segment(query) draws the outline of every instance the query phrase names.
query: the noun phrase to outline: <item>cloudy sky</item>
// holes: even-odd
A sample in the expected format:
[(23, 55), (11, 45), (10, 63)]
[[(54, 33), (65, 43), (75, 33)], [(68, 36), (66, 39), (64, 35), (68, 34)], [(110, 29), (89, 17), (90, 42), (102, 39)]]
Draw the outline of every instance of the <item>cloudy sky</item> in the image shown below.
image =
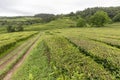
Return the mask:
[(102, 7), (116, 6), (120, 6), (120, 0), (0, 0), (0, 16), (21, 16), (32, 15), (38, 13), (51, 13), (58, 14), (65, 13), (65, 14), (74, 11), (72, 12), (76, 12), (78, 10), (84, 10), (85, 8), (92, 7), (99, 7), (104, 6)]

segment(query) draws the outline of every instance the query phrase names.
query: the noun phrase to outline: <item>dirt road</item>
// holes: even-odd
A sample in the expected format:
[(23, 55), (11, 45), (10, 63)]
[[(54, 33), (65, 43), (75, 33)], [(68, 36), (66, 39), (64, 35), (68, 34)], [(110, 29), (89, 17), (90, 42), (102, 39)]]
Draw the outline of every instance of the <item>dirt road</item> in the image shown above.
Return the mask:
[(2, 70), (8, 66), (10, 63), (12, 66), (13, 67), (1, 76), (0, 77), (0, 78), (4, 78), (2, 79), (0, 79), (1, 80), (11, 80), (11, 79), (12, 74), (17, 70), (15, 69), (19, 68), (26, 58), (33, 48), (34, 48), (35, 44), (38, 40), (40, 36), (39, 34), (38, 36), (33, 39), (30, 40), (20, 46), (14, 50), (4, 57), (5, 58), (0, 59), (0, 70)]

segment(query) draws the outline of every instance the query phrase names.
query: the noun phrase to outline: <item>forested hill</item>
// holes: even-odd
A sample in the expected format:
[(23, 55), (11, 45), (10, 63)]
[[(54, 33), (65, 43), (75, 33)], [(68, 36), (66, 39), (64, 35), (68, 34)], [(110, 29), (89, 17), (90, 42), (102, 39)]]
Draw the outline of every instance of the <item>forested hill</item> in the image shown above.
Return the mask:
[(87, 17), (85, 18), (89, 17), (95, 13), (100, 10), (107, 12), (110, 18), (113, 18), (116, 14), (120, 13), (120, 6), (118, 7), (100, 7), (88, 8), (82, 11), (77, 11), (76, 13), (70, 12), (72, 13), (68, 14), (69, 16), (80, 15), (83, 17)]

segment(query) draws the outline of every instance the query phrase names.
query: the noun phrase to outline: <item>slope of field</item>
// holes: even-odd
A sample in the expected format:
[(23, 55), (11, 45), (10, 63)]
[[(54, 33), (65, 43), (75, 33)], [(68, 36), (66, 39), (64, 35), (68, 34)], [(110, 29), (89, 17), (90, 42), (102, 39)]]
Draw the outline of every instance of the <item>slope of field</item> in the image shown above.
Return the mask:
[(32, 20), (39, 19), (41, 18), (33, 17), (8, 17), (10, 18), (6, 17), (2, 17), (4, 18), (0, 18), (0, 22), (3, 21), (11, 22), (18, 21), (25, 21)]
[[(28, 51), (31, 47), (36, 41), (39, 37), (35, 36), (34, 36), (28, 40), (22, 44), (22, 45), (17, 47), (17, 48), (10, 52), (5, 56), (1, 58), (0, 59), (0, 80), (9, 72), (9, 69), (10, 71), (13, 67), (19, 60), (20, 58), (21, 60), (22, 56), (24, 56)], [(8, 80), (7, 78), (6, 80)]]
[[(111, 28), (105, 27), (107, 28), (75, 28), (57, 29), (44, 31), (44, 34), (42, 34), (40, 41), (36, 47), (28, 58), (23, 65), (13, 76), (12, 80), (21, 79), (25, 79), (25, 80), (29, 79), (38, 80), (64, 80), (88, 80), (86, 79), (93, 80), (119, 80), (120, 78), (120, 48), (118, 47), (120, 42), (120, 29), (118, 28)], [(25, 75), (23, 76), (21, 78), (21, 75)]]
[[(10, 67), (12, 68), (8, 71), (3, 80), (10, 80), (11, 78), (11, 77), (16, 70), (17, 69), (19, 68), (29, 54), (32, 50), (36, 44), (38, 40), (40, 37), (39, 33), (38, 35), (29, 40), (27, 43), (25, 43), (24, 47), (21, 48), (21, 51), (17, 52), (14, 57), (12, 57), (10, 62), (10, 64), (12, 60), (14, 64), (12, 64), (10, 65), (14, 67)], [(12, 52), (11, 51), (11, 53), (12, 53)], [(15, 58), (15, 56), (16, 56), (16, 57)], [(8, 60), (8, 62), (9, 62), (9, 61)], [(15, 62), (14, 63), (14, 61), (15, 61)]]
[(25, 29), (26, 30), (30, 31), (34, 31), (47, 30), (57, 29), (66, 28), (74, 27), (76, 23), (76, 22), (67, 17), (65, 18), (61, 18), (54, 21), (52, 21), (46, 24), (35, 24), (30, 26), (26, 26)]
[(21, 66), (19, 70), (18, 68), (19, 73), (15, 73), (15, 76), (10, 80), (17, 80), (15, 79), (20, 80), (49, 80), (49, 73), (50, 71), (48, 62), (47, 57), (48, 56), (46, 56), (48, 52), (47, 47), (42, 40), (42, 37), (41, 37), (36, 46), (25, 61), (24, 60), (24, 65)]
[(7, 51), (9, 49), (14, 46), (19, 42), (27, 39), (37, 33), (38, 32), (32, 31), (30, 32), (20, 32), (12, 33), (0, 34), (0, 57), (4, 55), (3, 53)]
[[(91, 58), (87, 57), (80, 52), (79, 51), (77, 48), (64, 38), (60, 37), (56, 37), (54, 36), (52, 37), (47, 37), (43, 39), (44, 40), (39, 43), (39, 48), (38, 46), (35, 50), (36, 51), (33, 51), (28, 59), (21, 68), (20, 67), (19, 73), (15, 74), (17, 76), (13, 77), (14, 80), (17, 79), (24, 79), (26, 80), (32, 78), (36, 80), (55, 80), (61, 79), (64, 80), (78, 80), (83, 79), (81, 80), (92, 79), (100, 79), (110, 80), (114, 79), (114, 76), (113, 76), (108, 72), (105, 70), (103, 66), (98, 64), (93, 60)], [(25, 75), (19, 78), (20, 75), (24, 74), (22, 75)], [(45, 48), (41, 47), (43, 44)], [(42, 71), (45, 71), (45, 70), (47, 71), (42, 73)], [(43, 63), (43, 65), (39, 65)], [(43, 48), (43, 50), (40, 49)], [(40, 55), (42, 56), (37, 56)], [(93, 70), (94, 67), (94, 72)], [(40, 43), (41, 45), (40, 47)], [(38, 55), (35, 55), (36, 54)], [(41, 60), (42, 59), (44, 60)], [(93, 65), (90, 65), (91, 64)], [(29, 70), (30, 69), (32, 70)]]

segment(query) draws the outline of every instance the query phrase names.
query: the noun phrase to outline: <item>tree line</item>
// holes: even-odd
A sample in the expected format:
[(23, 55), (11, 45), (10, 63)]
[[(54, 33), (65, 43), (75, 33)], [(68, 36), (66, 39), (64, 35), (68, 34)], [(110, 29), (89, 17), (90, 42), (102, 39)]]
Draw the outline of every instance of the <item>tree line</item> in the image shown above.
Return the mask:
[(23, 31), (24, 29), (24, 27), (22, 26), (29, 25), (30, 25), (38, 23), (46, 23), (51, 21), (55, 19), (55, 15), (53, 14), (37, 14), (33, 16), (23, 16), (19, 17), (21, 16), (17, 17), (1, 17), (0, 20), (0, 26), (4, 26), (7, 27), (7, 32), (14, 32)]
[[(78, 27), (90, 26), (94, 26), (99, 27), (103, 26), (107, 23), (118, 22), (120, 22), (120, 7), (95, 7), (93, 8), (88, 8), (82, 11), (72, 12), (68, 14), (60, 14), (56, 15), (52, 14), (48, 14), (44, 13), (36, 14), (33, 16), (23, 16), (19, 17), (21, 16), (15, 17), (4, 17), (0, 18), (0, 25), (3, 26), (7, 26), (7, 31), (10, 32), (23, 31), (24, 29), (24, 27), (22, 26), (26, 25), (30, 25), (38, 23), (45, 23), (49, 22), (53, 20), (55, 20), (62, 17), (69, 17), (78, 23), (75, 25)], [(26, 18), (31, 18), (33, 19), (21, 20), (16, 20), (20, 18), (21, 18), (25, 19), (24, 18), (28, 17)]]
[(92, 8), (88, 8), (82, 11), (78, 11), (74, 13), (75, 12), (72, 12), (64, 16), (71, 17), (71, 19), (73, 19), (77, 21), (77, 26), (86, 26), (86, 21), (87, 23), (88, 24), (94, 26), (101, 27), (99, 26), (104, 26), (104, 24), (109, 23), (116, 22), (120, 22), (120, 7), (96, 7)]

